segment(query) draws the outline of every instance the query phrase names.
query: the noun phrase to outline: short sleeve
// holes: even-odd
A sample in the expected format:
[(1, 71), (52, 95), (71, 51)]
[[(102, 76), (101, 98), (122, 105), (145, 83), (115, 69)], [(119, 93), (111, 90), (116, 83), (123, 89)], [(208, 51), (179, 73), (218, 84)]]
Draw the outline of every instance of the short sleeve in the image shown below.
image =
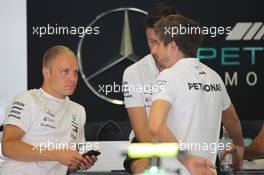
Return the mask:
[(23, 94), (14, 98), (10, 103), (5, 112), (5, 118), (4, 125), (11, 124), (16, 126), (20, 128), (24, 131), (26, 132), (29, 129), (32, 117), (32, 109), (35, 105), (33, 102), (33, 101), (29, 94)]
[(137, 72), (133, 72), (129, 69), (126, 69), (123, 75), (123, 90), (125, 107), (127, 108), (134, 107), (143, 107), (145, 106), (142, 95), (142, 91), (138, 91), (136, 90), (138, 85), (139, 85), (143, 84), (139, 82), (140, 80), (139, 74)]
[(221, 82), (222, 86), (222, 111), (224, 111), (229, 108), (231, 104), (231, 100), (227, 92), (226, 86), (224, 84), (222, 80), (221, 79), (222, 84)]
[(174, 77), (172, 72), (164, 70), (160, 73), (155, 82), (153, 89), (152, 102), (153, 102), (158, 99), (167, 101), (172, 104), (173, 104), (174, 100), (175, 100), (177, 95), (176, 80), (174, 81), (173, 77)]
[(81, 123), (79, 136), (78, 139), (77, 143), (81, 144), (86, 142), (85, 135), (85, 129), (86, 117), (86, 113), (84, 108), (82, 106), (81, 111), (82, 109), (81, 113), (81, 117), (80, 115), (81, 119), (82, 123)]

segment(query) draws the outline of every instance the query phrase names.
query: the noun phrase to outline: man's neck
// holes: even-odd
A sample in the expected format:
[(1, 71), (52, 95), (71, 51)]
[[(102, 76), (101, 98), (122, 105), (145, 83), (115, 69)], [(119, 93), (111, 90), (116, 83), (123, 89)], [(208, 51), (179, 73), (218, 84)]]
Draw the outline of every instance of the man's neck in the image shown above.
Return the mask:
[(46, 86), (44, 82), (42, 86), (43, 87), (41, 87), (43, 91), (51, 96), (52, 96), (59, 99), (65, 99), (66, 97), (67, 96), (62, 96), (58, 94), (47, 85)]
[(159, 65), (159, 64), (155, 62), (159, 72), (161, 72), (161, 71), (165, 69), (163, 68)]
[(187, 58), (186, 55), (181, 52), (177, 52), (171, 60), (169, 66), (170, 67), (171, 67), (176, 64), (179, 60), (186, 58)]

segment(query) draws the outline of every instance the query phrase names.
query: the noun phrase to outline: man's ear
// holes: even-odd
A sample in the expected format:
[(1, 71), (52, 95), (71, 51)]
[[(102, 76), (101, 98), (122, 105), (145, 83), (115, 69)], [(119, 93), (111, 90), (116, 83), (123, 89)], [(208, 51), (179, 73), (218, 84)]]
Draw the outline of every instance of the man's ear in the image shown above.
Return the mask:
[(44, 79), (45, 79), (49, 77), (49, 69), (45, 67), (42, 68), (42, 72)]
[(177, 49), (178, 51), (178, 49), (177, 45), (175, 41), (173, 41), (171, 42), (169, 47), (170, 47), (171, 52), (175, 52)]

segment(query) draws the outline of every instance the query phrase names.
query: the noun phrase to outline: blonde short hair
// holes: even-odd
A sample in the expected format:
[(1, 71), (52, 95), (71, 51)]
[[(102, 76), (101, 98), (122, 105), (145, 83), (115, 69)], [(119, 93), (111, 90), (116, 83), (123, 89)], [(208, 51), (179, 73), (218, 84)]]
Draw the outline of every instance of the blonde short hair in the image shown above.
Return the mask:
[(67, 53), (71, 54), (75, 59), (76, 57), (76, 56), (74, 52), (69, 48), (65, 46), (61, 45), (58, 45), (54, 46), (48, 49), (43, 56), (43, 61), (42, 65), (43, 67), (47, 67), (48, 68), (53, 60), (55, 60), (53, 59), (57, 57), (56, 56), (62, 53)]

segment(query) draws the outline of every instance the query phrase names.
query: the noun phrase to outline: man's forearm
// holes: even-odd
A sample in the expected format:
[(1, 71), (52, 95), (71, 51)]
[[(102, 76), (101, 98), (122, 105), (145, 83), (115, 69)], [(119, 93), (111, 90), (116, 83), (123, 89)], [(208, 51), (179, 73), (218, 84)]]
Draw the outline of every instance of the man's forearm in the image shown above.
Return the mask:
[(38, 147), (35, 147), (29, 144), (23, 142), (19, 140), (13, 140), (11, 141), (4, 141), (3, 146), (3, 152), (4, 156), (5, 156), (18, 161), (42, 161), (44, 160), (48, 161), (55, 160), (55, 153), (56, 151), (49, 150)]
[(149, 129), (146, 127), (144, 128), (142, 128), (138, 129), (140, 128), (134, 129), (134, 130), (136, 137), (139, 142), (147, 143), (151, 143), (153, 139), (151, 134), (150, 133)]
[(168, 125), (164, 124), (159, 128), (155, 129), (150, 127), (150, 130), (152, 135), (153, 141), (151, 142), (175, 142), (176, 144), (177, 140), (176, 137), (174, 135), (167, 126)]
[(256, 152), (254, 148), (249, 146), (250, 147), (245, 147), (244, 157), (249, 160), (251, 160), (257, 157), (258, 154)]
[(152, 142), (152, 137), (149, 130), (147, 126), (148, 126), (148, 119), (146, 109), (143, 107), (133, 107), (135, 108), (130, 108), (126, 109), (128, 110), (129, 117), (131, 124), (132, 127), (136, 137), (139, 142)]
[(259, 158), (263, 158), (264, 156), (264, 145), (263, 140), (261, 140), (257, 138), (255, 138), (248, 147), (245, 148), (245, 155), (246, 159), (250, 159), (248, 160)]
[(222, 121), (224, 125), (224, 126), (227, 130), (233, 140), (233, 143), (236, 145), (240, 146), (244, 146), (243, 138), (242, 133), (241, 124), (240, 126), (240, 121), (236, 113), (235, 109), (233, 105), (231, 105), (227, 110), (223, 111), (222, 116), (223, 114)]
[(227, 126), (225, 126), (230, 135), (233, 140), (233, 143), (236, 145), (240, 146), (244, 146), (242, 131), (241, 127), (240, 122), (241, 121), (238, 120), (234, 121), (234, 124), (233, 122), (231, 126), (231, 124)]
[(177, 140), (173, 133), (170, 130), (167, 125), (167, 119), (168, 113), (171, 107), (171, 105), (168, 101), (164, 100), (155, 100), (152, 104), (149, 121), (148, 123), (148, 127), (152, 136), (156, 142), (177, 142)]

